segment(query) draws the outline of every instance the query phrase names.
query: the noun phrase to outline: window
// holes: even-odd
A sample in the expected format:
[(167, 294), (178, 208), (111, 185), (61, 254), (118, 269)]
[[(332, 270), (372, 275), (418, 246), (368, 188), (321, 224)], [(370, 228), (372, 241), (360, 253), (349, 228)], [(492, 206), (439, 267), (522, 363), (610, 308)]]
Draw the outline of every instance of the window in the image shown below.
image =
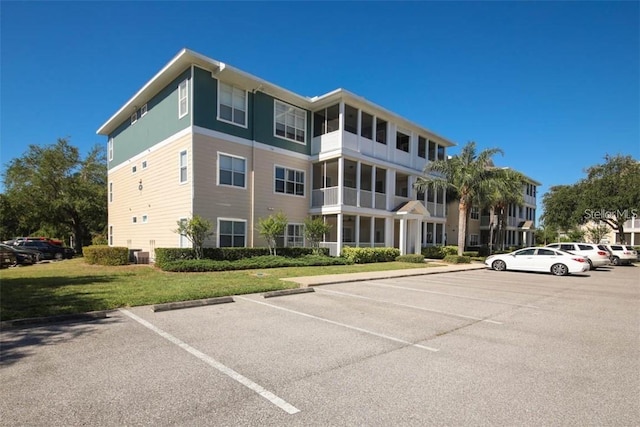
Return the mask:
[(219, 247), (245, 247), (245, 237), (246, 222), (242, 220), (219, 220)]
[(397, 132), (396, 135), (396, 147), (397, 149), (405, 152), (409, 152), (410, 146), (410, 136), (405, 134), (401, 132)]
[(137, 223), (137, 218), (138, 217), (134, 216), (132, 218), (132, 223), (135, 224)]
[(555, 251), (547, 249), (543, 249), (541, 248), (537, 250), (537, 255), (538, 255), (554, 256), (558, 254)]
[(438, 160), (445, 160), (445, 147), (439, 145), (437, 148), (437, 156)]
[(345, 110), (344, 123), (346, 131), (358, 135), (358, 109), (345, 104)]
[(383, 120), (377, 118), (376, 123), (376, 141), (380, 143), (385, 144), (387, 143), (387, 122)]
[[(179, 247), (181, 248), (185, 248), (192, 247), (192, 245), (190, 241), (184, 233), (179, 234)], [(186, 218), (179, 218), (180, 228), (184, 230), (188, 223), (188, 219)]]
[(148, 221), (148, 215), (142, 215), (142, 223), (147, 223)]
[(418, 156), (422, 158), (426, 158), (426, 139), (420, 136), (418, 138)]
[(132, 173), (134, 173), (134, 175), (137, 171), (137, 166), (135, 165), (133, 165), (131, 169)]
[(305, 175), (304, 171), (293, 170), (280, 167), (275, 167), (275, 192), (300, 196), (304, 196), (304, 187)]
[(245, 188), (245, 182), (246, 160), (243, 158), (222, 154), (219, 153), (218, 162), (219, 167), (218, 180), (218, 185), (227, 185)]
[(286, 246), (291, 247), (303, 247), (304, 245), (303, 228), (303, 224), (288, 224), (287, 229), (286, 242)]
[(236, 124), (241, 126), (246, 127), (247, 96), (247, 92), (243, 90), (225, 83), (219, 82), (219, 89), (218, 119), (224, 121)]
[(479, 235), (477, 234), (470, 234), (469, 237), (469, 246), (479, 246)]
[(367, 113), (363, 112), (360, 114), (362, 115), (361, 122), (362, 120), (361, 127), (361, 136), (373, 140), (373, 116)]
[(430, 140), (428, 142), (428, 160), (431, 161), (435, 161), (436, 159), (436, 143)]
[(109, 245), (113, 245), (113, 226), (111, 225), (109, 225)]
[(133, 124), (137, 121), (137, 111), (132, 114), (130, 119), (130, 123)]
[(145, 160), (146, 161), (142, 161), (142, 169), (146, 169), (147, 167), (147, 161)]
[(187, 151), (185, 150), (181, 152), (180, 151), (179, 160), (179, 175), (180, 183), (184, 183), (187, 182), (188, 178), (187, 163)]
[(188, 89), (187, 80), (183, 80), (178, 87), (178, 114), (179, 118), (181, 118), (188, 114)]
[(479, 220), (480, 216), (479, 208), (477, 207), (472, 207), (470, 213), (470, 218), (474, 220)]
[(529, 256), (534, 255), (534, 254), (536, 250), (535, 248), (531, 248), (527, 249), (521, 250), (515, 253), (515, 255), (520, 256)]
[(113, 182), (110, 182), (109, 185), (109, 201), (110, 203), (113, 202)]
[(147, 104), (145, 103), (141, 108), (141, 117), (144, 117), (147, 113)]
[(339, 130), (339, 104), (336, 104), (321, 110), (314, 113), (314, 137), (329, 133), (335, 131)]
[(113, 160), (113, 138), (109, 138), (108, 143), (108, 159), (109, 161)]
[(282, 102), (275, 100), (275, 135), (295, 142), (305, 143), (306, 125), (306, 114), (304, 110), (298, 108)]

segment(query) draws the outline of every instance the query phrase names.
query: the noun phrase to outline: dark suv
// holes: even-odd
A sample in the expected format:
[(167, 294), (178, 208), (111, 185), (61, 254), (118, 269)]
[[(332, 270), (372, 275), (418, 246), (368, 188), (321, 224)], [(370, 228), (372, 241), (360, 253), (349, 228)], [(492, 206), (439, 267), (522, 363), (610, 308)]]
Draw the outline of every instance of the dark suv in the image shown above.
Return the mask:
[(20, 248), (36, 250), (41, 253), (44, 259), (54, 259), (58, 260), (67, 259), (71, 259), (76, 252), (71, 248), (52, 244), (48, 242), (39, 240), (35, 240), (33, 241), (23, 241), (19, 242), (14, 246)]

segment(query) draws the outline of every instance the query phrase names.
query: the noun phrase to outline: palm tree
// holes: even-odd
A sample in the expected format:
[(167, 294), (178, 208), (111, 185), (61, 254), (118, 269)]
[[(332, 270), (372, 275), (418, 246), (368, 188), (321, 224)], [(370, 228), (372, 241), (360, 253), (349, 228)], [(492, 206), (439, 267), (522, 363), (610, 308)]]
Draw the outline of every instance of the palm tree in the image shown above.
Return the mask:
[(460, 154), (454, 156), (447, 160), (436, 160), (428, 163), (424, 170), (424, 176), (419, 177), (414, 186), (422, 192), (431, 187), (437, 190), (444, 189), (450, 189), (458, 193), (459, 205), (458, 246), (458, 254), (462, 256), (465, 241), (467, 214), (474, 201), (482, 200), (484, 196), (488, 192), (495, 180), (499, 181), (502, 169), (493, 168), (492, 157), (496, 154), (503, 154), (502, 150), (498, 148), (485, 149), (477, 155), (475, 142), (470, 141), (463, 148)]
[[(504, 168), (494, 170), (497, 174), (495, 178), (488, 183), (486, 193), (481, 196), (480, 204), (490, 210), (492, 216), (497, 215), (497, 241), (504, 246), (504, 238), (503, 234), (506, 224), (507, 212), (509, 205), (521, 206), (524, 202), (523, 190), (523, 186), (526, 182), (524, 176), (520, 173), (511, 169)], [(494, 242), (494, 225), (492, 221), (490, 225), (490, 232), (489, 243), (491, 249)]]

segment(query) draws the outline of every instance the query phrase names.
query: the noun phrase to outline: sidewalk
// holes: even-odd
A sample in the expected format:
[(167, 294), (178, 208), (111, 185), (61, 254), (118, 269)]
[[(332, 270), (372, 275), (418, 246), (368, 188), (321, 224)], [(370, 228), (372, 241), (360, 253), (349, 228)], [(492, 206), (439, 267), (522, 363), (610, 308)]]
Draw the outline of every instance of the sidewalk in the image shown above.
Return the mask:
[(473, 263), (469, 264), (454, 264), (435, 267), (418, 268), (414, 269), (395, 270), (341, 274), (285, 278), (281, 280), (297, 283), (303, 287), (360, 281), (406, 277), (444, 273), (471, 270), (486, 269), (485, 265), (481, 263)]

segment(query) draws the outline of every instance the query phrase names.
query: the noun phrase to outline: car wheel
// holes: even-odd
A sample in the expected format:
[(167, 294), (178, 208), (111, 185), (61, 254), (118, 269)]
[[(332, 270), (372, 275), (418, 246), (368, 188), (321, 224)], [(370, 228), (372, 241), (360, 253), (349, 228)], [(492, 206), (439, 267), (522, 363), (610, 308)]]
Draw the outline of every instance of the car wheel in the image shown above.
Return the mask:
[(587, 261), (589, 265), (589, 270), (595, 270), (596, 268), (596, 266), (595, 268), (592, 262), (588, 257), (587, 260)]
[(504, 261), (500, 260), (497, 260), (492, 263), (492, 269), (498, 271), (505, 271), (506, 269), (506, 264)]
[(62, 260), (63, 258), (63, 254), (61, 253), (55, 253), (54, 258), (56, 260)]
[(620, 265), (620, 258), (616, 256), (615, 255), (612, 259), (612, 263), (615, 267), (616, 266)]
[(568, 274), (568, 269), (566, 265), (562, 264), (555, 264), (551, 266), (551, 271), (554, 275), (559, 276), (563, 276)]

